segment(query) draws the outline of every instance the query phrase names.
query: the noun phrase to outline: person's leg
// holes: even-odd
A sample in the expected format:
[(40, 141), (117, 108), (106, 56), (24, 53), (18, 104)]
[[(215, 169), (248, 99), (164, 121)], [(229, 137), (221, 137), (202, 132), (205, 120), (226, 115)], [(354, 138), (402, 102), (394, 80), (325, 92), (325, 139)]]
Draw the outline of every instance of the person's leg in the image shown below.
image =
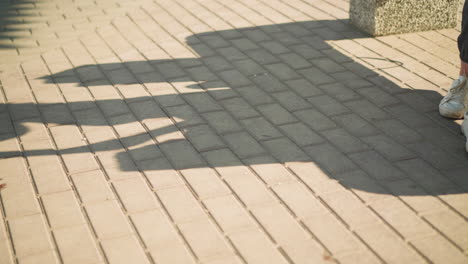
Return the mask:
[(441, 115), (446, 117), (460, 119), (458, 118), (463, 118), (465, 113), (468, 109), (468, 82), (467, 80), (468, 70), (468, 8), (467, 1), (465, 0), (462, 15), (462, 19), (461, 32), (457, 40), (461, 63), (460, 68), (459, 74), (459, 78), (454, 81), (448, 93), (442, 100), (439, 105), (439, 111)]
[(468, 74), (468, 63), (466, 63), (462, 61), (461, 62), (459, 76), (467, 76)]

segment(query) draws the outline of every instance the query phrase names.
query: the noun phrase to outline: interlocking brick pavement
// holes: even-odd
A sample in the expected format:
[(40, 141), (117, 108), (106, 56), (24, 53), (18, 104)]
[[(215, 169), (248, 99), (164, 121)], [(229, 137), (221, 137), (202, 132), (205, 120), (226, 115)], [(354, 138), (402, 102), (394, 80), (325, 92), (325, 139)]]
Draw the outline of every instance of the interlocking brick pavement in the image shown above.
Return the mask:
[(74, 1), (64, 0), (0, 1), (0, 184), (7, 184), (0, 192), (0, 263), (171, 263), (468, 263), (468, 163), (459, 121), (440, 118), (436, 107), (457, 73), (458, 59), (456, 45), (457, 29), (452, 29), (370, 38), (348, 24), (349, 0), (224, 0), (196, 0)]

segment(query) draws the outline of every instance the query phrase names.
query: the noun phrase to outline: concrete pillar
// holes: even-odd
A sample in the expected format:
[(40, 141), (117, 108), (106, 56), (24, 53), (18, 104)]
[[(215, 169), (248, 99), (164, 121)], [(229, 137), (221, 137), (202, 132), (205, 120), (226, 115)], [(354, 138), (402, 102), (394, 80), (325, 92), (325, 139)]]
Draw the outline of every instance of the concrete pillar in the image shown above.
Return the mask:
[(374, 36), (378, 36), (403, 33), (441, 29), (448, 28), (454, 28), (457, 24), (457, 17), (460, 0), (350, 0), (350, 15), (351, 23), (360, 29)]

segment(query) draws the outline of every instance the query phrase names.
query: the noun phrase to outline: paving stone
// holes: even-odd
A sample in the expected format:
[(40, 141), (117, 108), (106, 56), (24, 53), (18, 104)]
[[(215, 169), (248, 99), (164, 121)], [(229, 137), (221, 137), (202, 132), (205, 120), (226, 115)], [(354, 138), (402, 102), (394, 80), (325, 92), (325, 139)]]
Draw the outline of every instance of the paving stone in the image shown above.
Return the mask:
[(151, 210), (159, 207), (160, 205), (152, 191), (148, 187), (146, 183), (139, 176), (134, 178), (126, 179), (120, 181), (116, 181), (112, 184), (115, 188), (116, 192), (126, 211), (128, 213)]
[(285, 91), (287, 92), (281, 92), (275, 93), (274, 92), (273, 97), (277, 99), (281, 105), (285, 107), (288, 111), (292, 112), (303, 109), (309, 108), (311, 107), (309, 103), (301, 97), (290, 91)]
[(442, 233), (445, 235), (457, 245), (465, 251), (468, 246), (467, 239), (467, 235), (468, 229), (464, 226), (465, 220), (463, 217), (459, 216), (456, 212), (449, 210), (446, 210), (427, 214), (423, 217), (426, 219)]
[(14, 131), (13, 123), (12, 122), (7, 112), (0, 114), (0, 122), (2, 125), (2, 127), (0, 129), (0, 133), (3, 134), (13, 133)]
[(283, 245), (289, 245), (302, 242), (310, 238), (308, 234), (300, 225), (289, 213), (285, 208), (278, 204), (268, 205), (264, 207), (257, 207), (252, 210), (253, 214), (260, 223), (269, 233), (278, 244)]
[(219, 81), (205, 82), (201, 83), (201, 86), (216, 100), (222, 100), (237, 97), (238, 95), (235, 91), (224, 82), (217, 80)]
[(258, 49), (254, 50), (249, 50), (245, 52), (247, 55), (261, 65), (269, 64), (273, 63), (278, 62), (278, 59), (273, 55), (267, 51), (263, 49)]
[(166, 156), (172, 163), (176, 169), (192, 168), (202, 166), (204, 165), (204, 161), (202, 160), (200, 155), (192, 146), (188, 141), (175, 141), (173, 142), (165, 143), (160, 145), (161, 149)]
[(289, 52), (289, 51), (290, 50), (280, 43), (275, 41), (266, 41), (258, 44), (260, 44), (260, 45), (273, 54), (279, 54)]
[(424, 190), (414, 182), (407, 179), (403, 179), (395, 182), (387, 183), (386, 185), (391, 192), (396, 195), (400, 195), (401, 199), (413, 209), (421, 215), (433, 212), (436, 212), (448, 209), (441, 201), (436, 198), (432, 196), (427, 195), (427, 192)]
[(412, 129), (411, 129), (399, 120), (397, 119), (389, 119), (387, 120), (382, 120), (374, 122), (375, 126), (382, 130), (386, 134), (395, 140), (402, 143), (410, 143), (422, 140), (422, 136)]
[(186, 240), (193, 250), (198, 258), (202, 259), (214, 256), (219, 256), (228, 255), (232, 254), (232, 250), (227, 243), (223, 239), (221, 234), (217, 231), (215, 227), (210, 221), (206, 220), (200, 220), (193, 222), (181, 224), (180, 223), (179, 227)]
[(207, 93), (198, 93), (184, 94), (183, 96), (196, 110), (196, 111), (201, 113), (205, 112), (209, 112), (213, 111), (222, 110), (222, 109)]
[(196, 263), (193, 256), (191, 254), (187, 248), (182, 245), (177, 245), (179, 246), (168, 246), (163, 249), (165, 250), (157, 250), (150, 252), (151, 255), (153, 259), (159, 263), (163, 263), (172, 264)]
[(275, 192), (286, 205), (298, 218), (303, 219), (310, 217), (319, 212), (324, 212), (326, 209), (319, 199), (312, 194), (306, 187), (299, 183), (296, 182), (292, 183), (284, 184), (273, 186), (272, 188)]
[(381, 184), (362, 170), (356, 170), (354, 171), (346, 172), (335, 177), (339, 182), (343, 186), (350, 190), (355, 194), (361, 199), (368, 204), (372, 204), (373, 202), (382, 200), (387, 199), (389, 194), (392, 193), (388, 189), (384, 188), (386, 184)]
[[(86, 205), (85, 208), (94, 230), (97, 234), (100, 239), (108, 239), (122, 236), (131, 234), (132, 232), (130, 225), (116, 200), (109, 200), (98, 203)], [(112, 222), (112, 225), (109, 225), (109, 222)]]
[(375, 250), (380, 257), (386, 261), (407, 261), (413, 263), (424, 263), (425, 261), (415, 250), (410, 247), (388, 228), (381, 224), (377, 225), (368, 227), (362, 229), (356, 230), (357, 234), (367, 243), (372, 245), (373, 250)]
[(334, 82), (334, 79), (319, 69), (314, 67), (310, 68), (304, 69), (299, 70), (299, 74), (300, 72), (304, 77), (305, 78), (313, 84), (316, 85), (320, 85)]
[(115, 263), (150, 263), (147, 258), (144, 252), (139, 243), (134, 235), (111, 239), (103, 241), (102, 244), (105, 253), (110, 262)]
[(428, 118), (422, 114), (415, 111), (408, 106), (400, 104), (401, 105), (390, 106), (384, 109), (393, 115), (394, 117), (398, 119), (404, 123), (408, 126), (414, 128), (428, 126), (433, 124), (433, 122)]
[(403, 146), (394, 141), (388, 137), (384, 135), (377, 135), (375, 136), (365, 137), (361, 139), (365, 142), (375, 150), (383, 155), (392, 161), (398, 160), (402, 160), (412, 158), (416, 156), (414, 154)]
[(238, 264), (242, 263), (241, 259), (238, 255), (235, 255), (226, 257), (221, 258), (217, 258), (212, 260), (209, 260), (203, 263), (210, 264), (223, 264), (221, 263), (230, 264)]
[(178, 223), (182, 223), (197, 220), (203, 219), (207, 217), (205, 213), (195, 197), (193, 195), (187, 187), (182, 186), (168, 189), (160, 189), (157, 193), (162, 202), (166, 207), (173, 220)]
[(355, 113), (359, 115), (365, 119), (371, 122), (382, 119), (387, 119), (391, 116), (386, 113), (386, 112), (382, 110), (378, 107), (366, 100), (358, 100), (354, 101), (346, 102), (344, 104), (349, 108)]
[(226, 58), (228, 61), (232, 61), (239, 60), (247, 58), (248, 57), (236, 48), (232, 46), (228, 46), (230, 47), (226, 47), (217, 49), (218, 53), (222, 56)]
[(145, 131), (144, 129), (141, 125), (135, 118), (133, 115), (129, 114), (125, 114), (123, 115), (115, 116), (108, 119), (110, 124), (113, 125), (116, 131), (120, 137), (127, 137), (141, 134), (146, 132)]
[(211, 126), (215, 129), (218, 134), (224, 134), (228, 132), (236, 132), (241, 130), (242, 128), (238, 122), (234, 119), (226, 112), (209, 112), (211, 113), (207, 113), (203, 114), (203, 116)]
[(265, 140), (278, 137), (281, 136), (280, 132), (272, 125), (265, 119), (262, 117), (257, 117), (259, 118), (246, 119), (241, 121), (247, 130), (258, 140)]
[(456, 189), (453, 183), (434, 168), (432, 167), (426, 162), (420, 159), (412, 159), (408, 160), (401, 161), (397, 163), (398, 167), (405, 171), (409, 177), (419, 184), (424, 188), (430, 192), (438, 193), (443, 192), (449, 190)]
[(20, 257), (19, 259), (20, 263), (30, 264), (37, 263), (60, 263), (58, 259), (57, 253), (53, 250), (49, 250), (51, 251), (48, 251), (33, 255), (29, 255), (24, 257)]
[[(355, 92), (350, 88), (340, 83), (332, 83), (328, 84), (320, 85), (319, 88), (326, 93), (333, 97), (337, 100), (341, 102), (358, 99), (360, 98), (360, 95)], [(347, 83), (349, 82), (344, 82)]]
[(280, 127), (285, 134), (292, 140), (297, 144), (300, 146), (304, 146), (322, 143), (324, 140), (321, 136), (308, 127), (301, 123), (296, 123), (292, 124), (288, 124), (280, 126)]
[(357, 92), (363, 95), (368, 100), (372, 102), (379, 107), (383, 107), (399, 103), (400, 101), (395, 97), (386, 92), (381, 89), (379, 89), (376, 87), (366, 87), (368, 88), (363, 88), (358, 90)]
[(2, 184), (4, 181), (8, 188), (2, 189), (2, 199), (6, 217), (13, 219), (17, 217), (22, 217), (30, 215), (37, 214), (41, 212), (37, 198), (32, 185), (30, 183), (30, 179), (23, 158), (19, 157), (13, 157), (15, 158), (0, 159), (0, 165), (2, 168)]
[(42, 140), (49, 139), (45, 126), (39, 118), (35, 118), (31, 119), (23, 120), (19, 122), (14, 122), (14, 127), (22, 142)]
[(284, 81), (285, 80), (297, 79), (301, 76), (295, 72), (297, 71), (295, 71), (287, 65), (282, 63), (279, 63), (275, 64), (265, 65), (266, 69), (274, 75), (279, 79)]
[(287, 89), (285, 85), (278, 79), (266, 71), (265, 73), (258, 74), (251, 77), (256, 85), (263, 90), (268, 93), (268, 92), (272, 92), (283, 91)]
[(262, 105), (258, 107), (258, 109), (266, 118), (270, 120), (273, 124), (278, 125), (289, 123), (296, 121), (297, 121), (292, 114), (288, 112), (285, 108), (278, 104), (270, 104), (268, 105)]
[(153, 141), (150, 136), (146, 134), (136, 135), (128, 137), (122, 138), (121, 140), (124, 146), (128, 149), (128, 153), (131, 155), (134, 160), (138, 161), (148, 159), (152, 159), (157, 158), (163, 156), (157, 145)]
[(373, 211), (368, 208), (354, 195), (348, 191), (341, 191), (333, 193), (334, 192), (321, 194), (321, 198), (325, 201), (325, 203), (333, 209), (351, 228), (356, 229), (356, 228), (371, 225), (377, 223), (380, 221), (377, 215)]
[[(77, 226), (64, 228), (64, 229), (55, 230), (54, 234), (58, 244), (60, 254), (64, 262), (70, 263), (89, 262), (97, 262), (102, 261), (102, 257), (93, 238), (88, 226), (86, 225), (79, 225)], [(78, 246), (80, 250), (76, 250)]]
[(226, 109), (236, 118), (238, 119), (242, 119), (254, 117), (258, 116), (258, 112), (253, 108), (247, 104), (247, 103), (244, 99), (240, 98), (231, 98), (233, 99), (228, 99), (221, 102)]
[(184, 183), (181, 178), (165, 158), (161, 158), (154, 160), (150, 160), (140, 161), (138, 164), (139, 169), (143, 172), (150, 182), (153, 188), (155, 189), (173, 187), (185, 184)]
[(369, 146), (358, 138), (352, 135), (345, 130), (341, 128), (337, 129), (323, 131), (321, 134), (340, 150), (345, 153), (357, 152), (370, 149), (370, 146)]
[[(354, 237), (349, 231), (344, 224), (339, 221), (335, 216), (329, 213), (323, 214), (317, 214), (310, 218), (304, 220), (304, 222), (307, 227), (333, 254), (336, 254), (342, 252), (356, 251), (364, 247), (357, 238)], [(340, 237), (340, 239), (335, 239), (336, 237)]]
[(7, 158), (12, 157), (19, 156), (21, 151), (20, 149), (20, 145), (17, 139), (15, 134), (2, 134), (4, 135), (0, 135), (0, 150), (3, 152), (0, 152), (0, 157), (3, 158)]
[(213, 81), (218, 79), (210, 70), (210, 69), (205, 66), (199, 66), (195, 67), (187, 69), (187, 72), (192, 76), (193, 80), (202, 81)]
[[(210, 69), (216, 72), (225, 70), (232, 69), (233, 66), (225, 59), (220, 56), (216, 56), (212, 57), (208, 57), (203, 60), (203, 61), (208, 67)], [(238, 61), (234, 61), (236, 62), (230, 62), (233, 63), (235, 66)], [(237, 70), (238, 69), (241, 68), (236, 66)]]
[(0, 261), (2, 261), (2, 263), (9, 264), (13, 263), (13, 253), (12, 249), (11, 244), (7, 236), (5, 227), (4, 222), (0, 223), (0, 252), (2, 252), (2, 254), (0, 257)]
[(309, 68), (311, 65), (306, 59), (299, 55), (294, 53), (286, 53), (288, 54), (283, 54), (279, 55), (279, 58), (284, 62), (294, 69), (296, 69)]
[(261, 89), (255, 86), (249, 86), (247, 87), (237, 88), (236, 91), (240, 93), (242, 97), (250, 103), (250, 104), (255, 106), (265, 104), (274, 103), (274, 99)]
[(272, 185), (280, 184), (291, 181), (294, 179), (293, 175), (283, 166), (276, 161), (276, 160), (271, 157), (267, 156), (263, 156), (261, 157), (256, 157), (244, 160), (245, 163), (251, 166), (251, 167), (267, 184)]
[(74, 119), (65, 105), (61, 104), (53, 104), (55, 105), (51, 105), (44, 107), (40, 108), (45, 122), (47, 123), (49, 127), (52, 126), (62, 125), (74, 123), (75, 121)]
[(215, 172), (215, 171), (209, 168), (199, 168), (195, 169), (188, 169), (181, 172), (192, 188), (200, 199), (206, 199), (230, 194), (231, 192), (220, 178)]
[(74, 174), (71, 176), (74, 184), (78, 192), (80, 199), (84, 204), (102, 201), (115, 199), (113, 194), (102, 172), (98, 170), (93, 171)]
[(204, 122), (201, 118), (190, 106), (186, 105), (181, 105), (183, 106), (175, 106), (166, 108), (166, 109), (171, 117), (173, 118), (175, 122), (178, 127), (185, 127), (193, 125), (196, 125), (204, 123)]
[(418, 142), (406, 145), (407, 147), (415, 152), (420, 155), (420, 157), (429, 162), (433, 166), (439, 169), (446, 169), (455, 167), (459, 167), (464, 166), (465, 162), (454, 155), (442, 149), (438, 148), (429, 142), (425, 141), (423, 142)]
[(144, 87), (140, 84), (128, 84), (124, 85), (120, 85), (116, 86), (119, 91), (123, 96), (125, 98), (126, 102), (133, 102), (144, 101), (148, 99), (149, 95), (149, 94)]
[(13, 239), (13, 245), (15, 249), (16, 255), (19, 257), (36, 254), (45, 251), (53, 249), (53, 245), (48, 231), (46, 225), (43, 214), (35, 214), (19, 218), (13, 219), (9, 221), (10, 231), (12, 235)]
[(49, 222), (52, 228), (56, 229), (59, 228), (77, 225), (84, 224), (86, 223), (82, 213), (81, 208), (73, 192), (71, 191), (67, 191), (46, 195), (41, 197), (48, 217)]
[(251, 81), (248, 79), (238, 71), (235, 69), (233, 70), (229, 70), (218, 73), (222, 80), (232, 87), (239, 87), (246, 86), (251, 84)]
[(364, 152), (356, 153), (349, 155), (350, 159), (359, 165), (365, 171), (371, 176), (378, 180), (382, 180), (401, 179), (406, 178), (405, 174), (390, 162), (386, 160), (380, 155), (374, 151), (368, 151)]
[(317, 49), (314, 47), (310, 47), (312, 46), (303, 43), (303, 41), (301, 41), (301, 43), (297, 45), (290, 46), (290, 50), (291, 48), (295, 53), (299, 54), (302, 58), (309, 59), (313, 59), (321, 57), (323, 57), (323, 53), (322, 53)]
[(445, 262), (456, 263), (463, 263), (467, 261), (466, 255), (464, 255), (451, 244), (440, 235), (435, 235), (431, 237), (422, 238), (419, 240), (413, 242), (414, 246), (427, 257), (428, 257), (435, 262), (439, 262), (441, 263)]
[(266, 262), (271, 263), (287, 263), (283, 256), (276, 250), (274, 246), (263, 233), (258, 230), (251, 230), (247, 231), (241, 232), (231, 235), (230, 237), (234, 244), (240, 252), (244, 259), (245, 259), (249, 262), (255, 263), (257, 262), (262, 263)]
[(190, 141), (195, 147), (199, 152), (212, 149), (221, 148), (225, 146), (221, 140), (214, 132), (211, 128), (205, 125), (200, 126), (192, 127), (182, 130), (186, 133), (187, 137)]
[(257, 45), (249, 39), (247, 38), (237, 38), (239, 39), (234, 39), (230, 40), (237, 48), (243, 51), (254, 49), (258, 49), (258, 45)]
[(311, 160), (303, 150), (302, 150), (290, 140), (286, 138), (280, 138), (262, 142), (265, 146), (271, 153), (274, 156), (282, 162), (284, 163), (288, 162), (303, 161)]
[(224, 232), (229, 233), (234, 232), (240, 230), (251, 228), (257, 226), (253, 219), (249, 215), (247, 211), (242, 206), (233, 196), (229, 195), (205, 200), (203, 202), (205, 205), (213, 215), (214, 218), (218, 224), (222, 228)]
[(312, 158), (315, 161), (321, 166), (323, 166), (324, 170), (329, 171), (333, 175), (352, 170), (358, 168), (352, 161), (333, 146), (331, 144), (325, 143), (325, 144), (310, 146), (305, 148), (305, 150)]
[(431, 226), (424, 221), (417, 215), (408, 207), (404, 203), (397, 199), (382, 199), (372, 203), (371, 206), (380, 216), (392, 226), (401, 234), (410, 241), (418, 240), (419, 239), (437, 234), (431, 227)]
[(215, 167), (218, 172), (230, 187), (237, 195), (242, 202), (248, 206), (251, 206), (270, 203), (274, 202), (274, 198), (267, 188), (247, 167), (242, 165), (242, 164), (234, 154), (228, 150), (217, 150), (203, 153), (203, 154), (208, 161), (210, 165)]
[(233, 63), (233, 64), (236, 68), (238, 70), (246, 76), (252, 76), (262, 74), (266, 72), (266, 69), (261, 66), (261, 65), (250, 59), (246, 59), (244, 60), (239, 60), (231, 62)]
[(332, 117), (333, 120), (339, 124), (339, 126), (347, 130), (351, 134), (358, 137), (375, 135), (381, 132), (371, 124), (359, 116), (355, 114), (346, 114), (343, 115)]
[(328, 116), (330, 116), (348, 113), (350, 110), (345, 106), (341, 104), (333, 98), (327, 95), (323, 95), (321, 96), (316, 96), (309, 98), (308, 99), (309, 102), (323, 113), (324, 113)]
[(336, 124), (330, 119), (325, 115), (314, 109), (309, 109), (305, 110), (302, 110), (294, 112), (294, 115), (300, 119), (303, 122), (312, 128), (313, 130), (318, 131), (324, 130), (331, 129), (336, 127)]
[(328, 58), (319, 58), (321, 59), (316, 59), (312, 61), (313, 65), (328, 73), (338, 72), (346, 70), (345, 69), (345, 68), (332, 60)]
[(134, 223), (136, 227), (138, 232), (142, 238), (146, 245), (149, 250), (156, 251), (166, 247), (170, 247), (182, 245), (183, 243), (181, 239), (178, 235), (175, 226), (171, 223), (169, 218), (160, 210), (151, 210), (151, 211), (136, 213), (131, 215), (131, 218)]

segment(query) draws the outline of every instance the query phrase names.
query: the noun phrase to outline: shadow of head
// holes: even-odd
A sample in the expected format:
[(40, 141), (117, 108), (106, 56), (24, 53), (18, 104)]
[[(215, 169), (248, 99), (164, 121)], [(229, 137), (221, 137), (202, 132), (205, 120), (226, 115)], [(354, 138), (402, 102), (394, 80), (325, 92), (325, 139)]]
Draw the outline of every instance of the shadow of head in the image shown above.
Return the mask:
[[(108, 150), (121, 150), (116, 157), (122, 171), (140, 170), (144, 172), (207, 167), (217, 168), (249, 165), (253, 168), (274, 164), (308, 163), (318, 165), (320, 169), (307, 176), (313, 179), (324, 173), (349, 188), (372, 193), (392, 193), (398, 195), (432, 195), (465, 192), (467, 186), (458, 186), (440, 172), (455, 167), (466, 167), (462, 137), (453, 131), (460, 128), (452, 121), (439, 118), (436, 111), (441, 97), (438, 92), (410, 89), (396, 84), (379, 74), (377, 65), (382, 66), (382, 58), (362, 58), (370, 67), (365, 66), (334, 48), (329, 42), (365, 37), (341, 20), (328, 21), (313, 21), (253, 27), (196, 34), (186, 39), (194, 57), (85, 65), (44, 76), (45, 81), (57, 83), (65, 97), (77, 88), (97, 100), (38, 105), (45, 123), (81, 125), (87, 137), (87, 127), (112, 125), (120, 137), (88, 145), (97, 155)], [(142, 128), (129, 136), (121, 134), (122, 125), (134, 125)], [(402, 67), (397, 59), (385, 61), (384, 67)], [(62, 150), (62, 154), (88, 151), (81, 147)], [(50, 155), (50, 151), (29, 151), (27, 155)], [(10, 111), (21, 106), (10, 105)], [(221, 153), (230, 156), (223, 160)], [(107, 96), (114, 99), (100, 99)], [(169, 162), (159, 162), (167, 158)]]

